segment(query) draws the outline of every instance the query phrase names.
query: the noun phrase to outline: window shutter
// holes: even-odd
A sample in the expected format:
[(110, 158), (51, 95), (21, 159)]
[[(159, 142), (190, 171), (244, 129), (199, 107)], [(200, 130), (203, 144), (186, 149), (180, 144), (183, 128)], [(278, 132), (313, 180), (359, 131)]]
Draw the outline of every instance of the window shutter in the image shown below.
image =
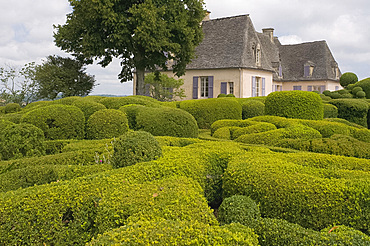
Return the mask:
[(227, 82), (221, 82), (221, 94), (227, 94)]
[(208, 79), (208, 98), (213, 98), (213, 88), (214, 78), (213, 76), (209, 76)]
[(307, 91), (312, 91), (312, 86), (307, 86)]
[(193, 77), (193, 99), (198, 99), (198, 81), (199, 77)]
[(149, 97), (150, 95), (150, 84), (146, 84), (145, 87), (145, 91), (144, 95)]
[(265, 78), (262, 78), (262, 96), (265, 96)]
[(323, 93), (321, 92), (325, 91), (325, 85), (321, 86), (320, 87), (320, 93)]
[(256, 95), (256, 77), (253, 76), (252, 79), (252, 97), (255, 97)]
[(282, 86), (280, 86), (280, 91), (282, 91)]

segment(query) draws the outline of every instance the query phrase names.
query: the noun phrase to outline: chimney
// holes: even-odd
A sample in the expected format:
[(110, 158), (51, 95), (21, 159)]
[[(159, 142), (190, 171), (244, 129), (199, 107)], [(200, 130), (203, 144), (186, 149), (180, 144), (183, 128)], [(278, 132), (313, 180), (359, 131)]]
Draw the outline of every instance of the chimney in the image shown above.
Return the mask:
[(205, 17), (204, 17), (203, 21), (209, 21), (211, 19), (210, 16), (211, 12), (207, 10), (206, 13)]
[(263, 34), (268, 35), (272, 43), (273, 41), (274, 43), (274, 38), (273, 34), (274, 30), (273, 28), (264, 28), (263, 30), (262, 28)]

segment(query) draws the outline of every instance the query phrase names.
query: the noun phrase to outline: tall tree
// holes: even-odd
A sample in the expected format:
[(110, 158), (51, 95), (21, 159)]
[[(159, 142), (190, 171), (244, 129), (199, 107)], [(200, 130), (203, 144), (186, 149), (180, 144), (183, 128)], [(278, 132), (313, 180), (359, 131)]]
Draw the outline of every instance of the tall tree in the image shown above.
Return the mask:
[(172, 78), (162, 73), (157, 72), (153, 73), (145, 75), (145, 82), (147, 93), (152, 97), (160, 101), (174, 101), (178, 98), (181, 99), (186, 97), (184, 89), (180, 87), (184, 84), (184, 79), (178, 79)]
[(35, 66), (35, 79), (38, 89), (37, 97), (40, 99), (55, 99), (59, 93), (62, 93), (62, 97), (75, 96), (84, 96), (89, 94), (95, 85), (95, 80), (94, 76), (87, 74), (83, 63), (77, 60), (70, 58), (66, 58), (58, 56), (48, 56), (42, 65)]
[(166, 61), (174, 60), (172, 68), (178, 77), (185, 73), (185, 68), (194, 55), (194, 49), (201, 41), (203, 37), (202, 29), (200, 24), (205, 15), (203, 0), (79, 0), (69, 0), (74, 12), (68, 14), (66, 25), (56, 25), (55, 42), (61, 49), (71, 53), (86, 64), (92, 63), (94, 59), (98, 59), (101, 66), (105, 67), (115, 58), (120, 58), (122, 69), (118, 76), (122, 83), (133, 79), (133, 70), (136, 69), (136, 95), (144, 95), (144, 84), (145, 70), (153, 71), (159, 68), (167, 70)]

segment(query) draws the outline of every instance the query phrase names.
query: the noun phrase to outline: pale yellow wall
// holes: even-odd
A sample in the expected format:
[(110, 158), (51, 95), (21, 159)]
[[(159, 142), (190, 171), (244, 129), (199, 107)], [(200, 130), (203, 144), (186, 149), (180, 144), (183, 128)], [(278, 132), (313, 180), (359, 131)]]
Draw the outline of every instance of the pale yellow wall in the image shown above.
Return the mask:
[[(247, 69), (243, 69), (242, 84), (242, 94), (237, 96), (237, 97), (244, 98), (251, 97), (252, 95), (252, 78), (253, 76), (258, 77), (265, 78), (265, 96), (272, 92), (272, 88), (273, 80), (272, 73), (270, 72), (259, 70)], [(261, 94), (258, 96), (262, 96)]]
[(329, 90), (332, 91), (336, 90), (336, 86), (339, 86), (339, 89), (343, 89), (342, 88), (339, 83), (340, 82), (330, 81), (300, 81), (296, 82), (284, 82), (282, 83), (283, 87), (283, 90), (286, 91), (293, 90), (293, 86), (302, 86), (302, 91), (307, 91), (307, 87), (310, 86), (319, 86), (323, 85), (325, 86), (325, 90)]

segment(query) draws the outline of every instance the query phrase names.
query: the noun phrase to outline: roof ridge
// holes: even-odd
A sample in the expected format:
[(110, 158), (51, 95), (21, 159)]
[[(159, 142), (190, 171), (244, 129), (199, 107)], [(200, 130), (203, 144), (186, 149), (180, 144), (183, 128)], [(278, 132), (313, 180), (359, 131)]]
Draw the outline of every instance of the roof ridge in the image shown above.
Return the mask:
[(249, 17), (249, 14), (241, 14), (243, 15), (232, 16), (226, 17), (222, 17), (214, 19), (207, 20), (206, 22), (217, 21), (229, 19), (244, 17)]

